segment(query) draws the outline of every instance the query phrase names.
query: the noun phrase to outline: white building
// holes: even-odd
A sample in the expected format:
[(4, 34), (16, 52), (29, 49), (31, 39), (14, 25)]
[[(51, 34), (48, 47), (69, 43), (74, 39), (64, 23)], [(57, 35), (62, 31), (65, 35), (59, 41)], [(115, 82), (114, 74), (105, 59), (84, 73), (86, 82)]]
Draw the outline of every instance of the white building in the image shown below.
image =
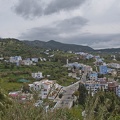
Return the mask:
[(107, 65), (114, 68), (120, 68), (120, 64), (116, 63), (111, 63)]
[(49, 95), (52, 89), (54, 82), (52, 81), (46, 80), (42, 82), (42, 86), (41, 95), (42, 99), (46, 98), (47, 96), (48, 95)]
[(108, 90), (108, 83), (105, 81), (101, 79), (100, 81), (100, 79), (97, 81), (86, 81), (85, 86), (88, 91), (90, 90), (94, 92), (96, 92), (100, 89), (104, 91), (107, 90)]
[(39, 96), (43, 99), (45, 99), (48, 95), (48, 98), (50, 94), (52, 96), (53, 95), (54, 97), (53, 93), (58, 87), (58, 90), (61, 86), (56, 83), (54, 82), (56, 81), (48, 80), (41, 80), (43, 81), (35, 82), (33, 84), (29, 84), (30, 89), (33, 90), (41, 92), (39, 94)]
[(22, 63), (23, 65), (27, 65), (28, 66), (33, 64), (34, 63), (30, 60), (23, 60)]
[(86, 81), (85, 86), (88, 91), (90, 90), (96, 92), (97, 92), (97, 91), (100, 87), (100, 83), (97, 81)]
[(22, 60), (22, 57), (20, 56), (13, 56), (15, 57), (10, 57), (9, 61), (12, 63), (16, 63)]
[(4, 60), (4, 58), (2, 57), (0, 57), (0, 60)]
[(119, 97), (120, 97), (120, 85), (119, 85), (116, 92)]
[(34, 82), (33, 84), (29, 84), (30, 89), (33, 90), (37, 91), (41, 90), (41, 88), (42, 82), (40, 81), (38, 82)]
[(36, 62), (38, 62), (38, 58), (31, 58), (32, 62), (38, 63)]
[(32, 73), (32, 77), (38, 79), (44, 78), (43, 77), (42, 72), (38, 72), (36, 73)]

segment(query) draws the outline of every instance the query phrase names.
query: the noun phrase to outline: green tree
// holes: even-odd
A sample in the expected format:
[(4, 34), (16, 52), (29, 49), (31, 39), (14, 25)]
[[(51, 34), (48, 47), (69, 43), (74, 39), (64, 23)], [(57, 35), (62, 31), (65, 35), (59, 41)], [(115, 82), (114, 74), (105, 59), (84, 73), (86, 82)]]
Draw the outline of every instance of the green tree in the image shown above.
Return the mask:
[(78, 89), (79, 93), (79, 97), (78, 100), (79, 104), (83, 105), (84, 106), (86, 101), (87, 93), (87, 91), (84, 85), (80, 83), (79, 84), (79, 88)]

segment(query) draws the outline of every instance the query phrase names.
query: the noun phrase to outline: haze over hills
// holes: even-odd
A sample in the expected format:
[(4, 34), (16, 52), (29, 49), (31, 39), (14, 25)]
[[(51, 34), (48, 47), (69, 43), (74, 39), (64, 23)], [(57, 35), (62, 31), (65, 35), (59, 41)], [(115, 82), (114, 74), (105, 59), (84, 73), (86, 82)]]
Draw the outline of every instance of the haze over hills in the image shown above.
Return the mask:
[(120, 52), (120, 48), (109, 48), (107, 49), (101, 49), (95, 51), (107, 52)]

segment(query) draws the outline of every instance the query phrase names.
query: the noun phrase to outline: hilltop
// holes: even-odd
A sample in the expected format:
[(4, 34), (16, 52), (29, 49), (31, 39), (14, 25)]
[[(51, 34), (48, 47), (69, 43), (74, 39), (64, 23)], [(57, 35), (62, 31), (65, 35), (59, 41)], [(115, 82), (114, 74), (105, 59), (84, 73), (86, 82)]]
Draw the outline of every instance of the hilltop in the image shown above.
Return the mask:
[(48, 49), (58, 50), (57, 49), (65, 51), (75, 51), (73, 52), (82, 51), (86, 52), (89, 51), (94, 51), (94, 49), (90, 48), (92, 47), (79, 45), (71, 44), (67, 44), (59, 42), (52, 40), (51, 40), (47, 42), (39, 41), (40, 40), (36, 40), (34, 41), (24, 41), (24, 43), (31, 46), (43, 48)]

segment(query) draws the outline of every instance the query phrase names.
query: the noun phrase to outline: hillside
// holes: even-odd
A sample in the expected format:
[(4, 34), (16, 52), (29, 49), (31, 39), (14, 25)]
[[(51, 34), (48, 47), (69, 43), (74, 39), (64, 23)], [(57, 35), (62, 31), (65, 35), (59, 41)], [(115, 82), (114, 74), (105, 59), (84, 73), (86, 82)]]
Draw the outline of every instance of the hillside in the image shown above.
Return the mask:
[(30, 46), (28, 46), (25, 44), (24, 43), (24, 42), (18, 40), (13, 38), (8, 38), (4, 39), (0, 39), (0, 55), (7, 56), (21, 55), (26, 57), (27, 55), (29, 57), (33, 55), (35, 56), (40, 53), (40, 51), (41, 49)]
[(40, 40), (37, 40), (33, 41), (24, 41), (24, 43), (33, 47), (34, 45), (34, 47), (38, 47), (48, 49), (58, 50), (57, 49), (65, 51), (76, 51), (74, 52), (81, 51), (85, 52), (90, 51), (95, 51), (93, 49), (87, 46), (78, 45), (72, 44), (66, 44), (62, 43), (52, 40), (51, 40), (47, 42), (39, 41)]

